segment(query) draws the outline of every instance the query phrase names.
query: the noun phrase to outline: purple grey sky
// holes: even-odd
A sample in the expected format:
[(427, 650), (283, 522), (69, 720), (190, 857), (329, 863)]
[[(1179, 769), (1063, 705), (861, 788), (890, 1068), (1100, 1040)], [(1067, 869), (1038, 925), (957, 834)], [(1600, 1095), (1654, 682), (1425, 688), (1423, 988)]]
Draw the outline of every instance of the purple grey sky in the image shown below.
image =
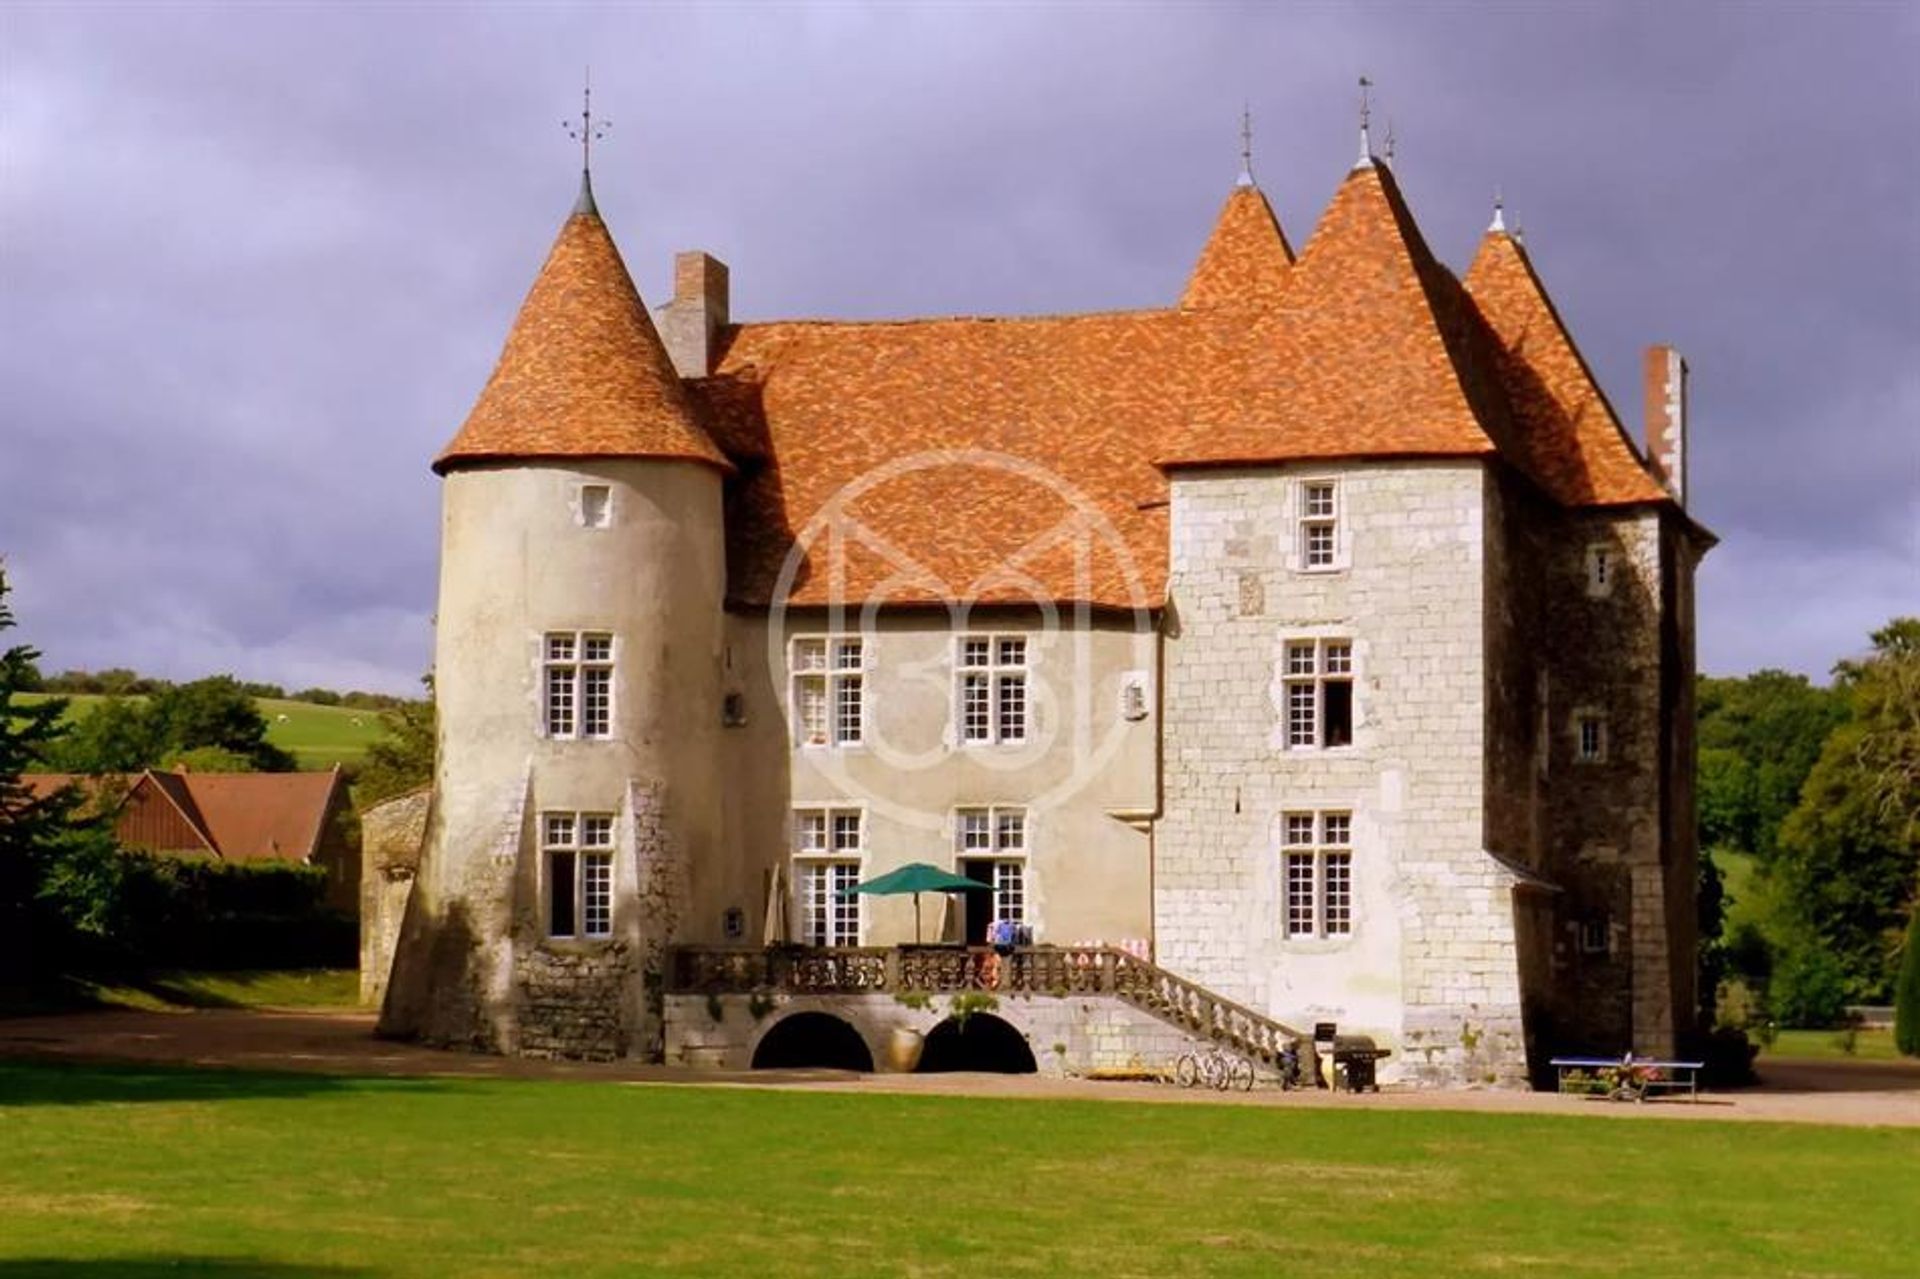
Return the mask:
[(273, 682), (409, 691), (430, 660), (438, 493), (427, 462), (463, 419), (575, 190), (578, 157), (559, 129), (591, 61), (598, 106), (615, 124), (595, 163), (599, 202), (648, 301), (664, 301), (673, 250), (701, 246), (730, 262), (739, 318), (1057, 311), (1165, 305), (1178, 289), (1236, 172), (1241, 102), (1255, 113), (1256, 171), (1296, 247), (1303, 243), (1355, 152), (1355, 76), (1365, 71), (1398, 138), (1397, 174), (1436, 253), (1464, 271), (1499, 187), (1567, 321), (1631, 428), (1639, 431), (1638, 357), (1649, 341), (1676, 343), (1693, 365), (1693, 510), (1723, 538), (1700, 575), (1700, 659), (1712, 674), (1779, 666), (1821, 675), (1892, 614), (1920, 610), (1920, 7), (1910, 3), (1582, 5), (1280, 5), (132, 6), (0, 5), (0, 535), (25, 636), (54, 668), (120, 665), (183, 678), (222, 670)]

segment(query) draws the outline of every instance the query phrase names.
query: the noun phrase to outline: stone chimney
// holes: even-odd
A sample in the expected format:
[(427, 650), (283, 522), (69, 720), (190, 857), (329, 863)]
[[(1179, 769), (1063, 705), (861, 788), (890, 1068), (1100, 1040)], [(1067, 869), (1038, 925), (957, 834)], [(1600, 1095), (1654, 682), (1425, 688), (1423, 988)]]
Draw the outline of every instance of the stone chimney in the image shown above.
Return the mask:
[(678, 375), (683, 378), (704, 378), (712, 372), (719, 330), (729, 323), (729, 270), (723, 262), (704, 252), (695, 250), (675, 254), (674, 299), (658, 311), (658, 329)]
[(1656, 345), (1647, 349), (1644, 366), (1645, 423), (1647, 454), (1653, 468), (1677, 501), (1684, 507), (1687, 495), (1687, 365), (1679, 353), (1670, 346)]

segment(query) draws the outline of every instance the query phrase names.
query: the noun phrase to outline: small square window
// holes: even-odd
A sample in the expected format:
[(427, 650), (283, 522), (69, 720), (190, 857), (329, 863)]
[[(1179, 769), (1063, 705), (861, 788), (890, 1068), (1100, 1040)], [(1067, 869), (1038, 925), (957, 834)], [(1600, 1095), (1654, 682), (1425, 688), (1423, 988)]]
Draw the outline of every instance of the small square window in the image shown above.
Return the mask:
[(1605, 718), (1596, 712), (1577, 712), (1574, 718), (1574, 744), (1576, 761), (1582, 763), (1603, 763), (1607, 757), (1608, 744)]
[(587, 484), (580, 487), (579, 494), (580, 523), (587, 528), (605, 528), (611, 525), (611, 491), (608, 485)]
[(1585, 554), (1586, 594), (1592, 598), (1608, 597), (1611, 593), (1614, 580), (1617, 576), (1617, 565), (1613, 548), (1603, 542), (1587, 546)]

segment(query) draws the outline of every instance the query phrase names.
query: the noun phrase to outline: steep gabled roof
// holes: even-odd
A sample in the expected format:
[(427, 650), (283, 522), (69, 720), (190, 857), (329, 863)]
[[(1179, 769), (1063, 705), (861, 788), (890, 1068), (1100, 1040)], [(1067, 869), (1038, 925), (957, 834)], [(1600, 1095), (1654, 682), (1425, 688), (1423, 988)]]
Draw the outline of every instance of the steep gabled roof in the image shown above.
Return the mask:
[(694, 420), (688, 398), (614, 242), (583, 184), (582, 199), (562, 228), (511, 329), (498, 364), (460, 431), (433, 464), (442, 473), (464, 464), (557, 457), (633, 457), (690, 460), (731, 471), (731, 464)]
[(324, 772), (276, 773), (216, 773), (149, 774), (158, 777), (171, 777), (188, 790), (221, 858), (232, 861), (271, 859), (308, 861), (317, 848), (342, 783), (337, 769)]
[(1483, 455), (1494, 452), (1501, 408), (1479, 371), (1453, 295), (1458, 286), (1428, 250), (1385, 165), (1352, 170), (1323, 214), (1277, 306), (1252, 323), (1240, 375), (1245, 379), (1224, 418), (1195, 418), (1188, 430), (1168, 442), (1161, 460), (1175, 466), (1242, 464), (1322, 457)]
[(1286, 284), (1294, 255), (1267, 199), (1256, 185), (1238, 185), (1228, 197), (1188, 281), (1179, 305), (1183, 308), (1228, 307), (1258, 310), (1276, 304)]
[(1487, 233), (1465, 280), (1466, 291), (1497, 340), (1499, 373), (1517, 426), (1513, 452), (1522, 466), (1556, 500), (1567, 505), (1612, 505), (1669, 500), (1670, 495), (1648, 470), (1560, 318), (1522, 245), (1505, 231)]

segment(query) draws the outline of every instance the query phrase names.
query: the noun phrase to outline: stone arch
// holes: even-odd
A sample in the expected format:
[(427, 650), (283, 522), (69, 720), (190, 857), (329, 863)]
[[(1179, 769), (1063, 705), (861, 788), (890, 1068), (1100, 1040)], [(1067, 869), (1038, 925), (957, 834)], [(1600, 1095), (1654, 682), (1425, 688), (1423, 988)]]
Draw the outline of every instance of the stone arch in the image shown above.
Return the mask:
[(1037, 1062), (1025, 1036), (1009, 1022), (993, 1014), (976, 1012), (962, 1022), (952, 1018), (944, 1019), (926, 1035), (924, 1048), (917, 1070), (923, 1073), (966, 1071), (1018, 1074), (1037, 1073)]
[(871, 1072), (874, 1068), (872, 1052), (858, 1031), (847, 1021), (831, 1014), (814, 1011), (792, 1013), (773, 1025), (760, 1040), (754, 1051), (751, 1064), (753, 1069), (808, 1068), (827, 1068)]

